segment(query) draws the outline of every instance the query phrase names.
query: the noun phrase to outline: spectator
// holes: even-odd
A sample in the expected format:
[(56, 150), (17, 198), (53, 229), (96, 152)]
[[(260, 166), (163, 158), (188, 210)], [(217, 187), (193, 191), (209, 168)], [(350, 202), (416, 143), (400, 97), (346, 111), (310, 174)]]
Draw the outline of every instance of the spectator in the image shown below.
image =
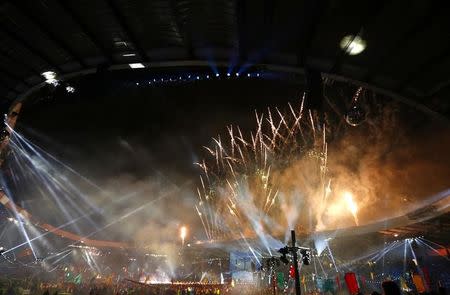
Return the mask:
[(382, 283), (383, 293), (385, 295), (401, 295), (400, 289), (398, 285), (394, 282), (392, 281), (386, 281)]

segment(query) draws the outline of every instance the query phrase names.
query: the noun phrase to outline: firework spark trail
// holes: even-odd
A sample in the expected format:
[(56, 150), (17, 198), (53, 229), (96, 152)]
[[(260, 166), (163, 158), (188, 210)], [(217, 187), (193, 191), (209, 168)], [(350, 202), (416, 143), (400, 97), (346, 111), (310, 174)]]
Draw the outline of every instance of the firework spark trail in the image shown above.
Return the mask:
[(212, 205), (211, 205), (214, 200), (213, 199), (213, 195), (209, 187), (210, 186), (206, 187), (205, 183), (202, 177), (201, 175), (200, 178), (202, 184), (203, 192), (204, 196), (202, 205), (204, 209), (205, 216), (207, 227), (208, 227), (210, 236), (213, 236), (214, 230), (215, 232), (216, 220), (215, 216), (213, 213)]
[[(208, 235), (209, 239), (212, 239), (211, 233), (211, 229), (209, 223), (209, 221), (207, 213), (207, 209), (205, 208), (207, 204), (206, 205), (205, 200), (202, 199), (202, 194), (199, 189), (197, 189), (198, 195), (200, 200), (199, 205), (203, 210), (203, 212), (200, 212), (199, 216), (203, 216), (205, 217), (204, 221), (205, 219), (206, 228), (205, 226), (207, 237)], [(203, 185), (203, 182), (202, 183)]]
[[(270, 235), (270, 228), (275, 224), (282, 229), (282, 222), (276, 219), (283, 218), (284, 214), (278, 200), (281, 192), (286, 193), (277, 181), (280, 173), (298, 160), (310, 156), (312, 165), (317, 165), (318, 169), (314, 168), (318, 172), (319, 185), (309, 189), (309, 193), (300, 196), (309, 198), (320, 195), (324, 205), (331, 192), (331, 180), (327, 176), (327, 157), (328, 149), (326, 141), (326, 126), (313, 116), (312, 110), (307, 110), (308, 116), (304, 116), (305, 94), (298, 109), (288, 103), (288, 112), (284, 113), (277, 107), (273, 111), (269, 108), (266, 113), (259, 113), (255, 110), (256, 129), (250, 132), (247, 140), (240, 127), (231, 125), (226, 127), (226, 134), (230, 137), (225, 140), (221, 139), (220, 135), (213, 139), (213, 145), (205, 148), (212, 161), (203, 160), (196, 164), (200, 167), (203, 175), (200, 179), (201, 187), (198, 191), (199, 202), (195, 208), (202, 222), (207, 238), (211, 240), (219, 237), (231, 237), (241, 230), (247, 234), (259, 236), (262, 240), (265, 233)], [(318, 220), (322, 216), (326, 206), (322, 205), (317, 215)], [(294, 227), (298, 225), (296, 220), (291, 222)], [(318, 137), (316, 125), (322, 134)], [(253, 209), (248, 213), (249, 206)], [(288, 194), (288, 199), (294, 198)], [(242, 228), (237, 228), (238, 223)]]
[(210, 240), (213, 238), (210, 235), (208, 230), (203, 219), (202, 214), (198, 208), (196, 204), (195, 206), (196, 210), (199, 217), (201, 221), (203, 227), (208, 239)]

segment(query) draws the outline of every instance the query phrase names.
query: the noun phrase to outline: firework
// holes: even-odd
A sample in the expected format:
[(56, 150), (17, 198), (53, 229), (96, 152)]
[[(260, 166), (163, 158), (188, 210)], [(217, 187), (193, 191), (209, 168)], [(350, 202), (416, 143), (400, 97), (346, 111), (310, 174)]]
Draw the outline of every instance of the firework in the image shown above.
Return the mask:
[(286, 113), (277, 108), (268, 110), (264, 113), (255, 112), (256, 128), (246, 137), (239, 126), (227, 126), (227, 138), (219, 137), (213, 138), (213, 145), (205, 147), (207, 158), (196, 164), (201, 168), (200, 185), (198, 192), (199, 202), (195, 207), (208, 239), (235, 238), (242, 236), (257, 236), (261, 237), (265, 234), (281, 234), (288, 226), (299, 227), (298, 217), (315, 215), (317, 220), (312, 226), (320, 225), (328, 197), (331, 192), (331, 180), (327, 175), (327, 128), (315, 112), (305, 109), (305, 96), (304, 94), (298, 106), (288, 104)]
[(184, 245), (187, 234), (187, 228), (186, 226), (182, 226), (180, 229), (180, 237), (182, 241), (182, 245)]
[(358, 208), (356, 203), (353, 199), (353, 197), (352, 193), (348, 192), (344, 192), (343, 196), (348, 208), (348, 209), (351, 213), (352, 214), (356, 225), (359, 225), (357, 214)]

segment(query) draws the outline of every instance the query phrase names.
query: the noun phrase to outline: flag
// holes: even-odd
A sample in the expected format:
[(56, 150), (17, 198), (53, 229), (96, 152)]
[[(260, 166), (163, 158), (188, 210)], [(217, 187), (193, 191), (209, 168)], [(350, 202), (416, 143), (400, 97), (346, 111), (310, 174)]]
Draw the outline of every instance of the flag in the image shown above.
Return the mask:
[(339, 274), (336, 276), (336, 283), (339, 291), (340, 289), (341, 291), (341, 286)]
[(284, 273), (282, 272), (277, 272), (277, 282), (278, 288), (283, 289), (284, 287)]
[(365, 277), (362, 275), (360, 275), (360, 279), (362, 287), (362, 289), (365, 289), (366, 281)]
[(416, 288), (418, 293), (424, 293), (426, 291), (425, 288), (424, 283), (422, 277), (418, 274), (413, 274), (412, 279), (414, 284)]
[(76, 284), (78, 284), (78, 285), (82, 283), (82, 275), (81, 273), (79, 274), (73, 278), (73, 282)]
[(423, 275), (424, 279), (424, 281), (426, 289), (430, 289), (431, 283), (430, 275), (427, 267), (423, 267), (422, 270)]
[(353, 273), (349, 272), (351, 273), (346, 273), (344, 278), (349, 292), (351, 294), (357, 294), (359, 291), (358, 283), (356, 277), (355, 273)]

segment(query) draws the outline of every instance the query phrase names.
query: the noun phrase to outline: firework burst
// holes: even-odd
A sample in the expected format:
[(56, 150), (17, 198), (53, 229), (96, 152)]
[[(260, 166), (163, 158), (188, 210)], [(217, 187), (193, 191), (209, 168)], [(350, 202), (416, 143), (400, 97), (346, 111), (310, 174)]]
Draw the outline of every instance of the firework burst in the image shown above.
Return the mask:
[(204, 146), (208, 157), (196, 164), (201, 168), (200, 185), (198, 189), (198, 203), (195, 208), (204, 228), (207, 238), (211, 240), (255, 236), (261, 237), (266, 234), (280, 235), (290, 228), (295, 228), (299, 231), (309, 231), (323, 227), (322, 215), (325, 211), (328, 197), (331, 192), (331, 180), (327, 174), (327, 138), (329, 131), (325, 122), (316, 112), (305, 108), (305, 94), (297, 106), (289, 104), (284, 112), (277, 108), (268, 110), (264, 113), (255, 112), (256, 129), (246, 136), (239, 126), (227, 126), (227, 137), (216, 136), (211, 146)]

